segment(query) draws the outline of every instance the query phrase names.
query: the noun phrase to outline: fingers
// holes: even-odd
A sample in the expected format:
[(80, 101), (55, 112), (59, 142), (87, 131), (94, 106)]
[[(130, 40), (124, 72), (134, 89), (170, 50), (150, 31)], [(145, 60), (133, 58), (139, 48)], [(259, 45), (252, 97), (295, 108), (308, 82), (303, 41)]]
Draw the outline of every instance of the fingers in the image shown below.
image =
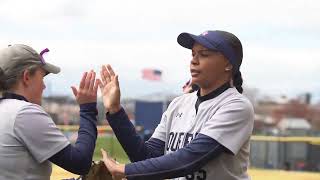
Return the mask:
[(109, 171), (114, 179), (120, 179), (124, 178), (124, 172), (125, 166), (118, 163), (112, 158), (109, 157), (106, 151), (102, 148), (100, 149), (103, 157), (103, 161), (106, 167)]
[(106, 151), (102, 148), (100, 149), (104, 160), (108, 158)]
[(107, 68), (110, 74), (111, 78), (112, 79), (115, 75), (115, 74), (110, 64), (107, 64)]
[(73, 86), (71, 86), (71, 88), (75, 97), (77, 97), (78, 91), (77, 93), (77, 89)]
[(84, 73), (80, 82), (79, 88), (81, 89), (84, 88), (85, 85), (85, 81), (87, 76), (87, 72), (84, 72)]
[(103, 85), (106, 85), (107, 83), (107, 82), (106, 78), (104, 74), (105, 68), (104, 64), (103, 66), (101, 66), (100, 76), (102, 81)]
[(96, 95), (97, 93), (98, 87), (101, 86), (101, 80), (100, 79), (96, 79), (93, 89), (93, 90), (95, 93)]
[(114, 165), (119, 164), (119, 163), (114, 160), (115, 159), (109, 157), (107, 152), (102, 148), (100, 149), (102, 154), (103, 160), (108, 169), (113, 167)]
[(96, 79), (99, 81), (98, 87), (99, 86), (101, 93), (103, 90), (103, 88), (104, 86), (100, 79)]
[(73, 93), (79, 94), (79, 92), (86, 92), (97, 93), (98, 88), (100, 87), (101, 91), (108, 83), (112, 82), (116, 84), (115, 85), (119, 86), (118, 75), (116, 75), (114, 71), (110, 65), (108, 63), (107, 65), (103, 65), (101, 68), (100, 75), (101, 79), (96, 79), (96, 73), (92, 70), (83, 74), (79, 87), (79, 90), (75, 89), (76, 90), (75, 92), (73, 88)]
[(95, 82), (96, 73), (92, 70), (91, 71), (92, 75), (90, 79), (89, 91), (90, 91), (94, 90)]
[(115, 75), (115, 81), (117, 86), (119, 87), (118, 75)]
[(87, 74), (87, 78), (86, 76), (85, 82), (84, 89), (89, 89), (90, 85), (91, 78), (93, 73), (92, 74), (92, 70), (88, 73)]
[(98, 86), (96, 83), (96, 73), (92, 70), (89, 72), (85, 72), (85, 74), (84, 74), (82, 79), (80, 83), (79, 89), (89, 90), (87, 91), (91, 92), (94, 91), (95, 93)]
[(107, 64), (108, 65), (103, 65), (101, 69), (100, 74), (102, 81), (104, 85), (114, 80), (115, 76), (116, 76), (113, 69), (112, 69), (111, 65)]
[(103, 66), (103, 67), (102, 71), (106, 81), (106, 83), (109, 83), (111, 81), (111, 77), (109, 72), (106, 67), (107, 66)]

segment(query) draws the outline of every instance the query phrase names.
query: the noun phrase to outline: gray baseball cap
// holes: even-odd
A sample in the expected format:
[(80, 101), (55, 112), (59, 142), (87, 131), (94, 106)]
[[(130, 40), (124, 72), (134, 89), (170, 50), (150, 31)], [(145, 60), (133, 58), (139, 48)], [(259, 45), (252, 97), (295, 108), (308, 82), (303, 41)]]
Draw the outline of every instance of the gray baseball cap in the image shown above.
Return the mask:
[(59, 67), (46, 62), (45, 61), (42, 57), (43, 53), (50, 51), (47, 49), (43, 50), (40, 54), (38, 53), (32, 48), (26, 45), (20, 44), (14, 44), (16, 45), (7, 46), (9, 47), (0, 50), (0, 67), (4, 73), (5, 74), (12, 74), (18, 71), (23, 67), (27, 67), (29, 65), (33, 65), (37, 64), (46, 71), (48, 72), (46, 73), (51, 73), (56, 74), (60, 72), (60, 68)]

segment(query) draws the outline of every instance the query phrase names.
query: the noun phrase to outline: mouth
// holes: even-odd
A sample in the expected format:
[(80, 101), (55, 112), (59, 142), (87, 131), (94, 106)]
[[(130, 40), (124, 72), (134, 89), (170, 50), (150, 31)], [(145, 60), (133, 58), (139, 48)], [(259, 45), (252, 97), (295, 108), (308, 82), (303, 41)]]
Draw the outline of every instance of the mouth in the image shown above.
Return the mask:
[(193, 69), (190, 70), (191, 74), (192, 77), (196, 76), (200, 74), (200, 71)]

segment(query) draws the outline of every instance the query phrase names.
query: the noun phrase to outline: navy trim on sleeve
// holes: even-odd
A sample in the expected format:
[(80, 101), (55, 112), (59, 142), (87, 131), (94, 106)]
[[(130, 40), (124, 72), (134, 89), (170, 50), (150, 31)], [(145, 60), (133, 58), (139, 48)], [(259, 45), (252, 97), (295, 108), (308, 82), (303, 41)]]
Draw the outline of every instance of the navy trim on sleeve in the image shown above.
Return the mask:
[(227, 151), (226, 148), (210, 137), (202, 134), (198, 134), (197, 137), (184, 147), (174, 152), (165, 155), (160, 157), (149, 159), (143, 161), (127, 164), (125, 167), (125, 174), (128, 180), (135, 179), (154, 179), (173, 178), (185, 176), (198, 170), (211, 160), (217, 157), (222, 153)]
[(165, 142), (155, 138), (151, 138), (145, 143), (137, 133), (134, 126), (130, 121), (124, 109), (122, 107), (121, 110), (114, 114), (106, 113), (106, 117), (117, 138), (131, 161), (132, 162), (140, 161), (146, 159), (160, 156), (164, 154)]
[(91, 166), (93, 153), (94, 152), (97, 135), (97, 129), (96, 125), (98, 112), (96, 107), (96, 103), (89, 103), (80, 105), (80, 124), (78, 132), (78, 137), (75, 145), (69, 145), (59, 152), (52, 156), (49, 160), (53, 163), (63, 168), (64, 169), (73, 173), (82, 175), (87, 174)]

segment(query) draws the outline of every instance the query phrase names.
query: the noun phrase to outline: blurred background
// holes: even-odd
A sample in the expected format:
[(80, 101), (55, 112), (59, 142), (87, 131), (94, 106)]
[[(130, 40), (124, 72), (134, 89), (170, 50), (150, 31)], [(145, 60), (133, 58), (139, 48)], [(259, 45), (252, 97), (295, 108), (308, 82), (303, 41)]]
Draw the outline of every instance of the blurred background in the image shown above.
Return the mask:
[[(74, 99), (70, 86), (78, 84), (84, 71), (94, 70), (98, 73), (102, 64), (111, 64), (119, 77), (122, 94), (122, 104), (129, 114), (130, 118), (143, 138), (148, 139), (160, 119), (162, 113), (173, 98), (183, 94), (182, 88), (190, 78), (189, 65), (191, 58), (191, 51), (178, 45), (176, 39), (181, 32), (199, 34), (207, 30), (217, 29), (233, 32), (243, 43), (244, 57), (241, 69), (244, 80), (244, 93), (255, 106), (255, 124), (251, 147), (251, 166), (250, 173), (254, 179), (280, 179), (284, 177), (291, 179), (320, 179), (320, 44), (320, 2), (316, 0), (269, 0), (251, 1), (247, 0), (233, 1), (200, 0), (196, 1), (182, 0), (168, 1), (170, 0), (155, 1), (139, 0), (135, 1), (81, 0), (57, 0), (53, 1), (33, 0), (26, 1), (10, 0), (0, 0), (0, 48), (19, 43), (30, 45), (38, 51), (48, 47), (50, 52), (45, 55), (46, 60), (61, 67), (62, 71), (59, 75), (50, 75), (45, 79), (46, 89), (44, 93), (43, 106), (59, 126), (71, 140), (76, 140), (79, 109)], [(122, 162), (128, 162), (125, 154), (118, 143), (106, 121), (102, 104), (99, 101), (99, 136), (97, 147), (104, 147)], [(60, 179), (71, 174), (59, 176), (60, 170), (54, 169), (53, 179)], [(99, 151), (95, 155), (96, 160), (100, 158)]]

